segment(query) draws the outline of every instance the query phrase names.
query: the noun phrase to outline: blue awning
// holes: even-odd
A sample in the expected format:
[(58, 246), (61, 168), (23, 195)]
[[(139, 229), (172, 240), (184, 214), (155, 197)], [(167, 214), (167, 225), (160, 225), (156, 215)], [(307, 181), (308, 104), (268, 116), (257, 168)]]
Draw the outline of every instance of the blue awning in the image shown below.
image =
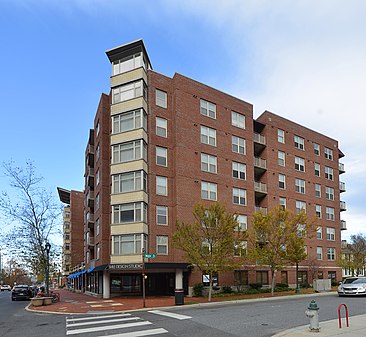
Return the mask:
[(96, 267), (93, 267), (91, 268), (86, 271), (87, 273), (91, 273), (95, 268)]

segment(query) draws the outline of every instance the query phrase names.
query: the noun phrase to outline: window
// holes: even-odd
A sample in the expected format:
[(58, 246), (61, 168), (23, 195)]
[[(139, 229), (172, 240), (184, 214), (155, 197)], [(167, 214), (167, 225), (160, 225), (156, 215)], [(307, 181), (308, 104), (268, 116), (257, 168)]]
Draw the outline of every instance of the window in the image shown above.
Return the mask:
[(213, 200), (217, 200), (217, 184), (208, 182), (201, 181), (201, 195), (202, 199)]
[(295, 182), (296, 186), (296, 192), (300, 193), (305, 194), (305, 180), (300, 179), (296, 178)]
[(282, 209), (285, 210), (286, 208), (286, 198), (284, 197), (279, 197), (279, 203)]
[(268, 271), (256, 271), (256, 283), (262, 285), (268, 285)]
[(137, 109), (139, 110), (130, 111), (120, 114), (112, 116), (112, 133), (115, 134), (125, 132), (136, 129), (143, 128), (147, 131), (147, 115), (143, 109)]
[(246, 204), (246, 190), (237, 188), (233, 188), (233, 203), (238, 205), (242, 205), (245, 206)]
[(317, 197), (321, 197), (321, 185), (319, 184), (315, 184), (315, 196)]
[(211, 118), (216, 119), (216, 104), (201, 99), (200, 102), (200, 113)]
[(144, 61), (140, 52), (129, 56), (119, 60), (117, 60), (112, 63), (113, 67), (113, 75), (117, 75), (140, 67), (145, 66), (143, 62)]
[(239, 231), (243, 231), (247, 229), (247, 216), (245, 215), (238, 215), (237, 219), (238, 223), (238, 227), (237, 230)]
[(278, 151), (278, 165), (283, 166), (285, 166), (285, 152), (282, 151)]
[(314, 163), (314, 172), (315, 176), (321, 177), (320, 176), (320, 164), (318, 163)]
[(325, 166), (325, 178), (329, 180), (333, 180), (333, 169), (329, 167)]
[(335, 248), (328, 248), (327, 251), (327, 256), (328, 260), (333, 261), (335, 260), (336, 253), (335, 252)]
[(236, 112), (232, 111), (232, 125), (240, 128), (245, 129), (245, 116)]
[(278, 142), (281, 143), (285, 143), (285, 134), (284, 130), (278, 129), (277, 134), (278, 132)]
[(147, 160), (147, 146), (145, 142), (141, 139), (124, 143), (115, 145), (112, 146), (112, 163), (114, 164), (126, 162), (136, 160), (142, 159)]
[(294, 142), (295, 148), (297, 148), (301, 150), (304, 150), (304, 139), (301, 137), (295, 135), (294, 138)]
[(96, 135), (98, 136), (100, 132), (100, 124), (99, 119), (96, 126)]
[(246, 270), (235, 270), (234, 273), (234, 285), (238, 287), (247, 286), (249, 285), (248, 275), (248, 271)]
[(232, 136), (232, 151), (236, 153), (243, 154), (245, 154), (245, 139), (234, 136)]
[(98, 242), (96, 245), (96, 258), (97, 260), (100, 259), (100, 245)]
[(159, 225), (168, 225), (168, 207), (166, 206), (156, 206), (156, 223)]
[(167, 166), (167, 149), (165, 148), (156, 146), (156, 164), (160, 166)]
[(314, 143), (314, 154), (318, 156), (320, 155), (320, 145), (316, 143)]
[(100, 157), (100, 147), (98, 143), (96, 150), (96, 161), (98, 161)]
[(326, 147), (324, 149), (324, 155), (326, 159), (333, 160), (333, 151), (330, 149)]
[(156, 89), (156, 105), (163, 108), (167, 108), (167, 93), (158, 89)]
[(334, 208), (330, 207), (326, 207), (326, 220), (329, 220), (334, 221), (335, 219), (335, 217)]
[(295, 157), (295, 169), (299, 171), (304, 172), (305, 170), (305, 161), (304, 159), (299, 157)]
[(156, 194), (159, 195), (167, 196), (168, 194), (168, 178), (166, 177), (160, 176), (156, 176)]
[(326, 187), (325, 189), (326, 195), (326, 199), (329, 200), (334, 200), (334, 188), (330, 187)]
[(234, 245), (234, 256), (245, 256), (247, 251), (247, 241), (242, 241), (240, 242), (235, 242)]
[(317, 230), (317, 234), (316, 235), (317, 239), (321, 239), (320, 240), (322, 239), (322, 227), (318, 227)]
[(134, 202), (136, 203), (131, 203), (116, 205), (113, 206), (113, 224), (120, 224), (138, 222), (145, 222), (146, 224), (147, 218), (147, 205), (142, 202)]
[(317, 255), (317, 260), (322, 260), (322, 247), (317, 247), (316, 253)]
[(244, 180), (246, 179), (246, 165), (242, 163), (234, 162), (232, 162), (232, 174), (233, 178)]
[(316, 204), (315, 206), (316, 216), (320, 219), (322, 218), (321, 211), (321, 205)]
[(167, 136), (167, 120), (159, 117), (156, 117), (156, 135), (162, 137), (166, 138)]
[(330, 279), (334, 282), (338, 281), (336, 279), (336, 271), (328, 271), (328, 279)]
[(144, 246), (146, 246), (146, 241), (147, 239), (145, 235), (141, 234), (128, 234), (126, 235), (113, 235), (112, 238), (112, 255), (123, 255), (140, 254), (141, 256), (142, 246), (142, 237), (144, 241)]
[(331, 241), (335, 241), (335, 228), (333, 228), (327, 227), (326, 230), (327, 236), (327, 240)]
[(279, 187), (280, 189), (284, 189), (286, 188), (285, 179), (286, 178), (285, 175), (279, 174)]
[(308, 272), (306, 271), (298, 271), (298, 281), (299, 285), (304, 287), (308, 287)]
[(142, 190), (147, 191), (147, 174), (143, 171), (133, 171), (135, 172), (130, 172), (114, 175), (112, 177), (112, 189), (113, 193), (123, 193)]
[(99, 168), (96, 173), (96, 186), (98, 186), (100, 182), (100, 173)]
[(141, 80), (139, 81), (138, 81), (122, 85), (112, 89), (112, 104), (114, 104), (128, 100), (138, 97), (143, 96), (146, 98), (146, 87), (145, 83)]
[(100, 221), (99, 217), (96, 221), (96, 235), (98, 236), (100, 233)]
[(217, 173), (217, 158), (216, 156), (208, 155), (210, 154), (201, 153), (201, 170), (207, 172), (213, 173)]
[(216, 146), (216, 130), (214, 129), (208, 128), (210, 127), (201, 126), (201, 143), (206, 144), (213, 146)]
[(306, 203), (302, 201), (296, 200), (296, 214), (298, 214), (302, 209), (306, 214)]
[(157, 254), (162, 255), (168, 255), (168, 236), (157, 236), (156, 239), (156, 248)]
[(97, 211), (100, 207), (100, 195), (99, 192), (96, 196), (95, 203), (95, 208)]

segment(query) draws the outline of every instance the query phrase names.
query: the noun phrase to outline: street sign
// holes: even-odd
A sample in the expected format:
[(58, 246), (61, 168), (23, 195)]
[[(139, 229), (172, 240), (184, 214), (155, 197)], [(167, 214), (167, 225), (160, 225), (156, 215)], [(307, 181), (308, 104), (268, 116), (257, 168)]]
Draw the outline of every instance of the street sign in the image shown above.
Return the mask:
[(144, 257), (147, 258), (156, 258), (156, 254), (144, 254)]

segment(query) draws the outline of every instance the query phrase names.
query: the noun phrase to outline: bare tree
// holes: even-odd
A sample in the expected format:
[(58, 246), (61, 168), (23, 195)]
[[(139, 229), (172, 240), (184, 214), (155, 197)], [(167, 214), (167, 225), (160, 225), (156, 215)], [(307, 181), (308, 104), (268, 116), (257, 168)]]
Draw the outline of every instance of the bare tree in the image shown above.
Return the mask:
[[(12, 226), (8, 232), (2, 233), (7, 249), (17, 256), (21, 262), (37, 276), (44, 274), (47, 258), (45, 248), (45, 243), (51, 240), (52, 234), (58, 233), (56, 222), (60, 214), (61, 208), (55, 201), (54, 196), (44, 188), (40, 186), (43, 178), (37, 175), (34, 165), (31, 161), (27, 161), (24, 168), (16, 166), (13, 161), (2, 164), (6, 177), (7, 175), (13, 193), (3, 192), (0, 198), (0, 210)], [(52, 259), (55, 253), (55, 245), (52, 245), (53, 249), (50, 255)]]

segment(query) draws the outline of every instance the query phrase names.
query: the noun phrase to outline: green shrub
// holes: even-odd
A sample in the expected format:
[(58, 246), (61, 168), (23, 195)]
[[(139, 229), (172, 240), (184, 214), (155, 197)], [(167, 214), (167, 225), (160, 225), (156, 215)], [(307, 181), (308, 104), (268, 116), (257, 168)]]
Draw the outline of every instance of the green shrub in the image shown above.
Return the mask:
[(198, 283), (193, 286), (193, 292), (194, 296), (201, 297), (203, 296), (203, 291), (204, 285), (202, 283)]
[(232, 287), (230, 286), (222, 286), (222, 293), (224, 293), (229, 294), (233, 292)]
[(262, 286), (261, 284), (257, 283), (253, 283), (249, 284), (250, 289), (254, 289), (259, 290)]

